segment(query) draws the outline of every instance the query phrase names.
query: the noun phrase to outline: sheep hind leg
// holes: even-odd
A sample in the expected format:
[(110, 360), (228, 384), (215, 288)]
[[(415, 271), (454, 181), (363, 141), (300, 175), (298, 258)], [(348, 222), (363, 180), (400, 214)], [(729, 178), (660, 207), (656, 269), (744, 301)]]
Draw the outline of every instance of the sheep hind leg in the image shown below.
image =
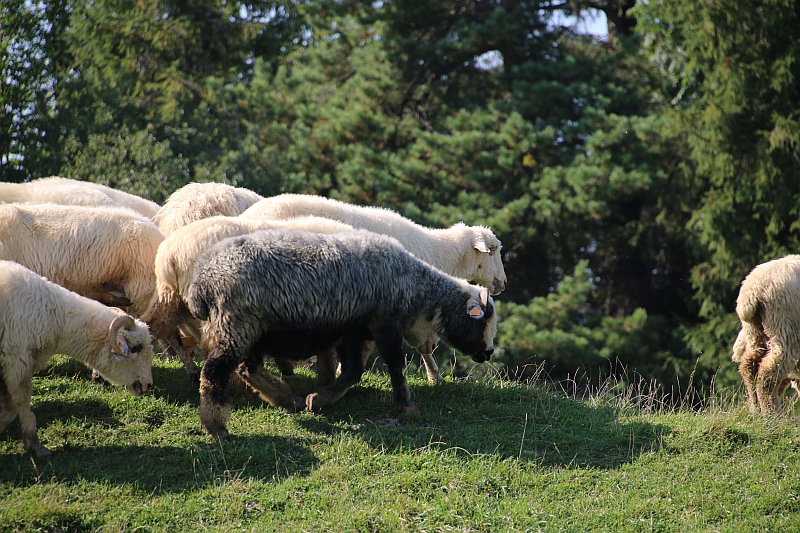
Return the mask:
[(758, 369), (758, 361), (754, 352), (746, 352), (739, 363), (738, 371), (742, 377), (745, 387), (747, 398), (749, 412), (754, 413), (759, 412), (759, 403), (756, 391), (755, 380)]
[(303, 399), (295, 396), (288, 384), (278, 377), (272, 374), (262, 366), (261, 361), (247, 359), (238, 366), (236, 372), (251, 389), (258, 394), (261, 399), (275, 407), (281, 407), (291, 412), (302, 410), (305, 406)]
[(217, 440), (229, 440), (229, 435), (226, 426), (232, 406), (230, 399), (226, 392), (231, 375), (238, 365), (238, 359), (231, 349), (226, 349), (218, 346), (209, 352), (208, 358), (201, 371), (200, 378), (200, 420), (202, 428), (213, 438)]
[(796, 353), (800, 347), (795, 345), (790, 336), (786, 337), (777, 335), (770, 340), (767, 353), (759, 365), (756, 377), (756, 391), (762, 415), (768, 415), (781, 412), (781, 394), (789, 384), (788, 375), (795, 366), (797, 361)]
[(305, 400), (305, 406), (308, 411), (320, 410), (324, 405), (337, 401), (355, 384), (359, 382), (364, 372), (364, 359), (369, 356), (374, 348), (374, 343), (370, 341), (342, 343), (336, 350), (340, 355), (341, 365), (342, 370), (340, 375), (332, 384), (322, 387), (317, 391), (308, 395)]

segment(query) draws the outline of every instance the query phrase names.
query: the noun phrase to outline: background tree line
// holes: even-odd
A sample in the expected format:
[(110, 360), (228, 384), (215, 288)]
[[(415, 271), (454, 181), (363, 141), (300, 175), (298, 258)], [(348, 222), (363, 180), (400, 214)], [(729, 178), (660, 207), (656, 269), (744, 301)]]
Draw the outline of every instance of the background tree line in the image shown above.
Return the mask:
[[(733, 311), (739, 283), (754, 265), (798, 250), (800, 219), (800, 98), (800, 1), (654, 0), (638, 5), (632, 0), (311, 1), (123, 0), (5, 0), (0, 8), (0, 103), (0, 181), (19, 181), (53, 175), (96, 181), (163, 202), (173, 190), (190, 181), (223, 181), (267, 195), (297, 191), (392, 208), (424, 225), (447, 226), (459, 221), (490, 226), (503, 242), (509, 285), (499, 300), (501, 357), (496, 366), (519, 378), (529, 375), (531, 363), (543, 363), (555, 378), (582, 372), (597, 378), (623, 368), (663, 383), (728, 386), (739, 382), (729, 351), (739, 326)], [(585, 14), (600, 9), (609, 21), (605, 39), (576, 33), (562, 17)]]

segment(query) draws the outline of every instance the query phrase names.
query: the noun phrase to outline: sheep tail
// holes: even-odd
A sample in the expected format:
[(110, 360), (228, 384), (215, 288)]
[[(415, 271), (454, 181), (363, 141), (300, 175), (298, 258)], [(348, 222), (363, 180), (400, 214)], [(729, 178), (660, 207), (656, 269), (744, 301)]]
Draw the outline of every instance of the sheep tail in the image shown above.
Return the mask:
[(199, 320), (204, 321), (209, 319), (210, 311), (208, 304), (205, 298), (198, 294), (196, 286), (192, 285), (189, 290), (189, 294), (187, 300), (187, 306), (194, 317)]
[(736, 312), (741, 321), (751, 323), (757, 322), (761, 306), (761, 302), (759, 298), (759, 291), (747, 290), (743, 287), (737, 300)]

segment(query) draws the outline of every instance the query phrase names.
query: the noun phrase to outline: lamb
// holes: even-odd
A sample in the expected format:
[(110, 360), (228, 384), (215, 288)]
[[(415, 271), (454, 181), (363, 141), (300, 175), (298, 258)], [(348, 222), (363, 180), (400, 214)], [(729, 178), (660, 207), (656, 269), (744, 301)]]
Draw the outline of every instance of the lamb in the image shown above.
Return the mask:
[[(423, 261), (453, 276), (471, 281), (490, 288), (492, 296), (504, 291), (507, 280), (500, 255), (501, 243), (489, 228), (478, 226), (469, 226), (459, 223), (446, 229), (437, 229), (421, 226), (389, 209), (375, 207), (351, 205), (337, 200), (311, 195), (285, 194), (260, 200), (240, 215), (246, 218), (284, 219), (306, 215), (319, 216), (341, 221), (354, 227), (394, 237), (412, 254)], [(419, 350), (424, 360), (429, 381), (439, 383), (442, 379), (433, 353), (438, 339), (430, 333), (416, 329), (411, 335), (410, 344)]]
[[(224, 240), (205, 252), (198, 261), (186, 304), (196, 318), (205, 321), (201, 347), (208, 356), (201, 372), (201, 427), (215, 439), (228, 439), (226, 425), (231, 405), (224, 389), (234, 371), (267, 402), (289, 408), (315, 410), (341, 397), (364, 373), (362, 351), (374, 341), (387, 366), (393, 387), (395, 407), (405, 412), (417, 412), (403, 373), (402, 336), (421, 321), (451, 346), (469, 355), (477, 362), (487, 361), (493, 354), (497, 317), (487, 289), (448, 275), (411, 255), (396, 239), (362, 230), (325, 235), (289, 230), (264, 230)], [(302, 399), (272, 394), (274, 378), (262, 369), (263, 355), (299, 359), (336, 348), (344, 370), (335, 382)]]
[(54, 176), (23, 183), (0, 183), (0, 204), (7, 203), (23, 203), (36, 204), (51, 203), (65, 205), (80, 205), (85, 206), (127, 208), (137, 212), (148, 218), (152, 218), (161, 207), (156, 203), (138, 196), (95, 183)]
[(163, 237), (153, 222), (141, 215), (125, 209), (48, 204), (32, 205), (24, 204), (0, 204), (0, 259), (15, 261), (72, 291), (110, 306), (123, 307), (131, 314), (138, 317), (148, 308), (154, 293), (156, 279), (154, 269), (155, 255)]
[(153, 351), (147, 325), (117, 309), (111, 308), (67, 290), (15, 262), (0, 260), (0, 378), (0, 433), (19, 414), (25, 450), (40, 458), (52, 454), (38, 439), (36, 418), (29, 405), (33, 389), (31, 374), (46, 367), (54, 353), (65, 354), (98, 370), (102, 376), (113, 384), (124, 386), (135, 396), (140, 396), (149, 390), (153, 383), (152, 372)]
[(766, 262), (754, 268), (742, 282), (737, 302), (736, 311), (741, 323), (741, 329), (734, 344), (732, 360), (739, 363), (739, 372), (745, 384), (749, 410), (767, 415), (779, 412), (781, 407), (781, 395), (791, 383), (797, 389), (793, 381), (800, 380), (800, 371), (797, 367), (800, 356), (800, 340), (797, 333), (800, 329), (800, 255), (788, 255), (782, 258)]
[[(353, 230), (351, 226), (333, 220), (316, 217), (302, 217), (290, 220), (257, 220), (226, 216), (215, 216), (193, 222), (176, 230), (161, 243), (155, 257), (156, 294), (149, 308), (142, 318), (148, 325), (155, 339), (162, 340), (182, 361), (192, 382), (199, 385), (200, 372), (190, 353), (181, 343), (179, 328), (186, 330), (198, 341), (201, 337), (200, 326), (185, 306), (184, 299), (191, 282), (197, 260), (206, 249), (226, 238), (242, 235), (263, 229), (278, 228), (298, 229), (318, 233), (332, 233)], [(335, 355), (320, 355), (319, 363), (328, 366), (319, 374), (329, 381), (334, 372), (332, 359)], [(291, 367), (283, 367), (287, 373)]]
[(253, 204), (263, 198), (256, 193), (244, 188), (235, 187), (221, 183), (191, 183), (179, 189), (172, 194), (153, 218), (156, 224), (165, 237), (181, 227), (195, 221), (217, 215), (232, 216), (237, 216)]

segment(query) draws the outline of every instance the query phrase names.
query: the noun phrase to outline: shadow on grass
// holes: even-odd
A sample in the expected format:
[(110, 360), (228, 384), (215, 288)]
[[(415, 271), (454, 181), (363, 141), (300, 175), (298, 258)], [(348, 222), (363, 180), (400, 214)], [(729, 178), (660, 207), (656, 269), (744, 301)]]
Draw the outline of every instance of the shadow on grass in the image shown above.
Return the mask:
[(0, 483), (12, 483), (18, 486), (32, 486), (44, 481), (56, 481), (66, 483), (81, 481), (127, 485), (149, 492), (154, 490), (172, 492), (201, 489), (240, 479), (256, 478), (268, 480), (307, 475), (319, 461), (305, 445), (290, 437), (259, 436), (237, 437), (222, 445), (210, 442), (190, 447), (162, 446), (105, 446), (75, 447), (66, 445), (56, 449), (50, 458), (33, 460), (27, 453), (2, 456), (3, 467), (0, 471)]
[(359, 435), (372, 447), (383, 447), (389, 451), (434, 449), (450, 450), (467, 455), (488, 455), (502, 459), (515, 459), (544, 466), (578, 466), (610, 469), (634, 461), (643, 454), (662, 449), (663, 437), (671, 432), (669, 426), (654, 424), (624, 416), (620, 409), (609, 405), (593, 406), (550, 390), (540, 384), (529, 385), (470, 382), (446, 382), (436, 386), (411, 382), (412, 398), (420, 408), (420, 415), (399, 415), (392, 410), (392, 398), (388, 389), (376, 390), (364, 384), (354, 387), (339, 402), (325, 407), (320, 416), (301, 422), (309, 431), (332, 435), (343, 428), (357, 426)]

